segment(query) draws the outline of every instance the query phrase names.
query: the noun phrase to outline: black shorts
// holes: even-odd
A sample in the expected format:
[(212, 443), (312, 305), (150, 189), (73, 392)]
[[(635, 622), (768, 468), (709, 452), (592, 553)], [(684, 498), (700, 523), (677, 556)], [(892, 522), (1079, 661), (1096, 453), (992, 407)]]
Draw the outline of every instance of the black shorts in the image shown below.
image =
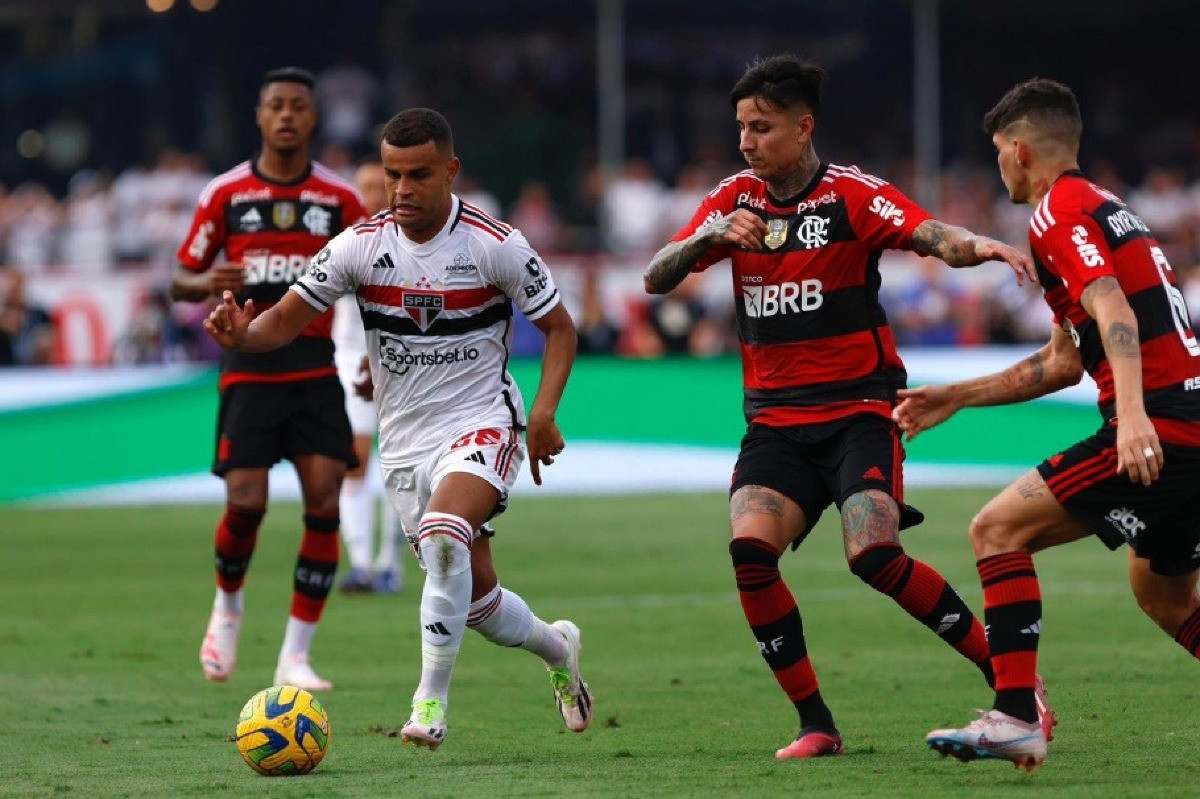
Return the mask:
[(1200, 449), (1163, 443), (1164, 465), (1158, 479), (1149, 486), (1131, 482), (1127, 474), (1116, 474), (1116, 428), (1107, 425), (1093, 435), (1044, 461), (1036, 467), (1056, 499), (1070, 514), (1088, 527), (1112, 550), (1128, 542), (1138, 557), (1149, 559), (1151, 571), (1161, 576), (1178, 576), (1191, 573), (1200, 566), (1200, 518), (1195, 513), (1195, 498), (1200, 487)]
[(269, 468), (282, 459), (295, 460), (299, 455), (318, 454), (346, 462), (350, 469), (359, 464), (353, 450), (353, 436), (345, 409), (345, 395), (339, 379), (332, 375), (316, 379), (276, 383), (235, 383), (225, 388), (220, 399), (217, 427), (217, 445), (212, 472), (219, 476), (238, 468)]
[(824, 510), (832, 503), (840, 509), (846, 497), (868, 489), (882, 491), (893, 497), (900, 507), (900, 530), (923, 522), (923, 514), (903, 502), (902, 465), (904, 454), (898, 429), (892, 421), (872, 414), (857, 414), (847, 418), (825, 423), (787, 427), (773, 427), (751, 424), (743, 440), (731, 484), (731, 494), (746, 485), (759, 485), (777, 491), (797, 503), (805, 515), (806, 527), (792, 545), (794, 550), (816, 524)]

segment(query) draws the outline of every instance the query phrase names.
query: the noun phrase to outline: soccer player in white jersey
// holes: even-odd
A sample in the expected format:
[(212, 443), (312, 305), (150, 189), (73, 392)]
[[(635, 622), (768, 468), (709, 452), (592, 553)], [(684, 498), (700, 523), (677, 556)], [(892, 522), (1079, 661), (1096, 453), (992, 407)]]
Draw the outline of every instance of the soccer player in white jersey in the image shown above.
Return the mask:
[[(228, 292), (203, 325), (222, 346), (246, 352), (266, 352), (284, 344), (341, 296), (353, 292), (361, 303), (380, 414), (380, 459), (388, 491), (426, 575), (421, 604), (422, 673), (402, 740), (434, 749), (444, 741), (451, 674), (466, 626), (499, 645), (523, 648), (541, 657), (550, 671), (555, 700), (569, 730), (583, 732), (592, 718), (592, 699), (579, 671), (580, 632), (565, 619), (548, 624), (533, 614), (520, 596), (499, 584), (493, 564), (487, 520), (503, 511), (520, 466), (528, 454), (532, 477), (540, 485), (540, 466), (552, 464), (565, 445), (554, 418), (574, 359), (577, 333), (548, 269), (518, 231), (463, 202), (450, 191), (459, 167), (449, 123), (436, 111), (416, 107), (399, 113), (384, 126), (381, 148), (390, 208), (336, 237), (282, 301), (259, 315), (250, 301), (240, 308)], [(521, 393), (506, 369), (512, 333), (513, 303), (546, 335), (540, 382), (527, 422)]]
[[(342, 593), (398, 593), (403, 587), (403, 569), (399, 541), (403, 534), (398, 516), (386, 498), (380, 496), (368, 474), (378, 422), (377, 411), (372, 399), (359, 396), (359, 388), (371, 381), (366, 353), (366, 338), (357, 301), (353, 295), (345, 295), (336, 302), (332, 332), (337, 370), (346, 395), (346, 409), (354, 436), (354, 450), (360, 465), (347, 471), (340, 493), (341, 532), (351, 571), (340, 583)], [(375, 212), (389, 207), (382, 163), (369, 159), (356, 168), (354, 181), (368, 208)], [(379, 549), (373, 557), (376, 516), (376, 503), (379, 503)]]

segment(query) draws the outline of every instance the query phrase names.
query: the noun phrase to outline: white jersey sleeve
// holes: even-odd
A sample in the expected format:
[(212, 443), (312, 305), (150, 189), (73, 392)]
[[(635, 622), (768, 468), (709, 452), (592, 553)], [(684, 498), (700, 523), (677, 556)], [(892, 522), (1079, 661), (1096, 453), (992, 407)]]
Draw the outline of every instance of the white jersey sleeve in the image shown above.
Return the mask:
[(533, 321), (545, 315), (561, 301), (560, 294), (547, 267), (519, 231), (514, 230), (501, 245), (492, 250), (485, 277), (510, 297), (525, 316)]
[(313, 257), (305, 274), (289, 288), (298, 294), (311, 306), (323, 312), (327, 310), (342, 296), (356, 292), (362, 281), (363, 272), (370, 269), (369, 263), (364, 266), (366, 243), (370, 237), (357, 235), (353, 226), (343, 231), (331, 240), (328, 245)]

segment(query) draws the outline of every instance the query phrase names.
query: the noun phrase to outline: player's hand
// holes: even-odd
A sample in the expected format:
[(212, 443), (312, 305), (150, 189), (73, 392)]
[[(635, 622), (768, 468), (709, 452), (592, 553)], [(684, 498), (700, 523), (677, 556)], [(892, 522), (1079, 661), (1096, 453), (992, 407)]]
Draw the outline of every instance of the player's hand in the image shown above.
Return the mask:
[(353, 387), (355, 395), (360, 398), (367, 401), (372, 401), (374, 390), (373, 378), (369, 366), (369, 361), (368, 356), (364, 354), (361, 359), (356, 377), (357, 378), (353, 383)]
[(224, 263), (215, 265), (209, 270), (210, 290), (214, 296), (221, 296), (226, 290), (236, 293), (242, 289), (245, 283), (245, 271), (241, 263)]
[(1144, 412), (1133, 414), (1119, 414), (1117, 425), (1117, 474), (1127, 473), (1131, 482), (1149, 485), (1158, 478), (1164, 463), (1164, 456), (1160, 441), (1151, 421)]
[(258, 315), (252, 300), (248, 299), (243, 307), (238, 307), (232, 291), (226, 290), (217, 306), (213, 309), (203, 323), (204, 328), (218, 344), (227, 349), (237, 349), (245, 340), (250, 322)]
[(701, 231), (713, 244), (732, 245), (753, 251), (762, 250), (763, 240), (768, 230), (766, 223), (758, 216), (747, 209), (739, 208), (732, 213), (706, 223), (701, 227)]
[(905, 435), (906, 440), (912, 440), (920, 433), (933, 427), (951, 417), (958, 409), (953, 393), (948, 386), (923, 386), (913, 389), (902, 389), (897, 392), (897, 397), (902, 400), (893, 410), (892, 417)]
[(552, 416), (546, 417), (535, 413), (531, 413), (526, 433), (526, 445), (529, 455), (531, 475), (536, 485), (542, 485), (540, 470), (541, 465), (552, 465), (555, 457), (563, 451), (565, 444), (562, 434)]
[(1035, 285), (1038, 281), (1037, 273), (1031, 259), (1023, 252), (1011, 246), (990, 238), (979, 236), (975, 236), (975, 253), (982, 261), (995, 260), (1007, 262), (1016, 274), (1018, 285), (1024, 285), (1026, 277)]

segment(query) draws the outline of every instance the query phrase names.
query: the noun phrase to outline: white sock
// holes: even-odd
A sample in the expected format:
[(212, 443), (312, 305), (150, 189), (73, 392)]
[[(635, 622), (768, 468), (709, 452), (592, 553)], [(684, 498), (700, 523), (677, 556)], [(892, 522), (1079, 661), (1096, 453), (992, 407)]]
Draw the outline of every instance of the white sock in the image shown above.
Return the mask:
[(422, 629), (422, 676), (413, 700), (436, 698), (447, 701), (452, 670), (460, 648), (466, 625), (472, 582), (469, 547), (473, 533), (472, 525), (460, 517), (442, 513), (425, 513), (419, 526), (421, 559), (427, 573), (420, 608), (420, 622)]
[(280, 653), (280, 660), (291, 658), (308, 657), (311, 646), (317, 627), (317, 623), (304, 621), (293, 616), (289, 616)]
[(242, 588), (234, 592), (226, 592), (217, 587), (213, 607), (216, 610), (223, 613), (236, 615), (244, 613), (244, 593)]
[(348, 558), (352, 569), (367, 571), (371, 568), (371, 555), (373, 532), (375, 519), (372, 493), (367, 479), (347, 477), (343, 480), (340, 496), (340, 527)]
[(380, 502), (380, 545), (374, 564), (374, 569), (376, 573), (388, 570), (393, 570), (399, 578), (403, 572), (402, 546), (405, 546), (403, 529), (398, 516), (385, 495)]
[(522, 597), (509, 589), (502, 589), (498, 584), (487, 594), (470, 605), (468, 625), (488, 640), (502, 646), (519, 647), (538, 655), (550, 667), (556, 668), (565, 665), (567, 654), (567, 645), (562, 635), (548, 624), (534, 615)]

